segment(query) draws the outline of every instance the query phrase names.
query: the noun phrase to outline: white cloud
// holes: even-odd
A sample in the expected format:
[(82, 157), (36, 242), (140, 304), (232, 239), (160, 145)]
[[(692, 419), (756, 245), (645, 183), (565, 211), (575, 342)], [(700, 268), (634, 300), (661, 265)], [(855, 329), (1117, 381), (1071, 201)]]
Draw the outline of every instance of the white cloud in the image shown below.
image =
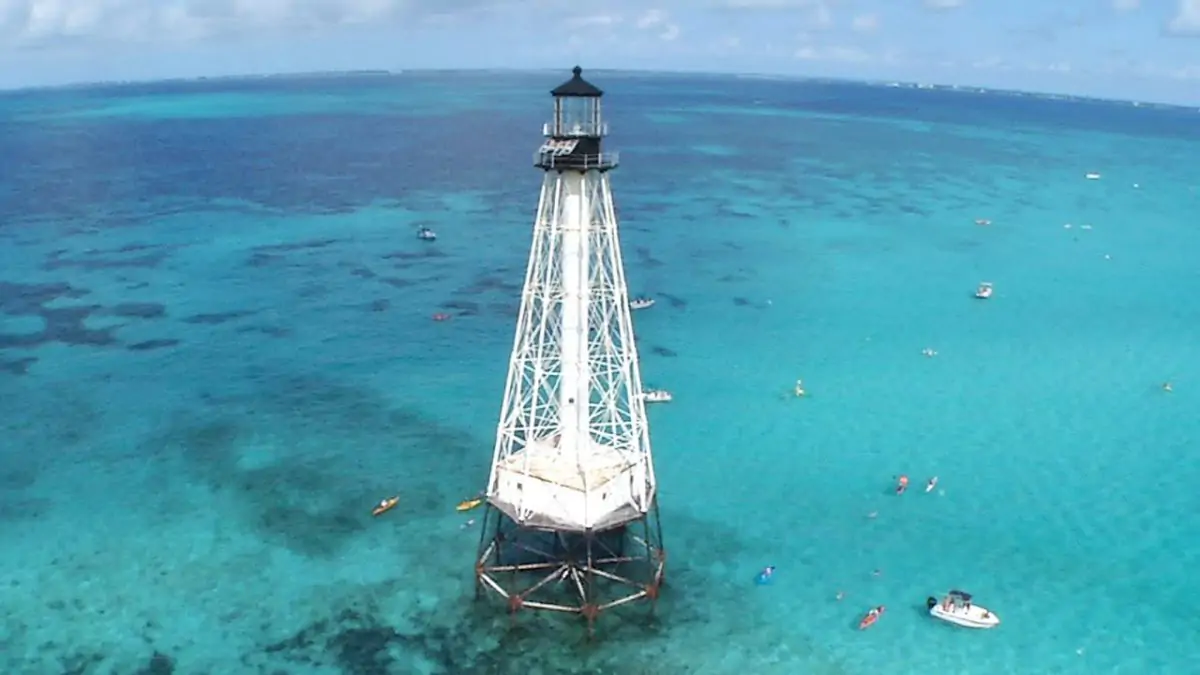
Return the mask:
[(1200, 36), (1200, 0), (1179, 0), (1179, 5), (1176, 15), (1167, 25), (1167, 31), (1171, 34), (1181, 36)]
[[(311, 30), (347, 24), (375, 22), (393, 18), (408, 11), (447, 12), (446, 6), (420, 0), (0, 0), (0, 44), (7, 46), (36, 46), (63, 40), (89, 38), (114, 41), (185, 40), (262, 30)], [(483, 4), (472, 0), (449, 3), (449, 11), (467, 9)]]
[(821, 0), (722, 0), (717, 3), (718, 8), (740, 10), (778, 10), (787, 9), (808, 8), (821, 3)]
[(862, 14), (854, 17), (852, 24), (853, 31), (862, 32), (872, 32), (878, 29), (880, 23), (878, 15), (874, 14)]
[(833, 8), (843, 0), (718, 0), (715, 6), (719, 9), (738, 11), (783, 11), (802, 10), (806, 17), (806, 29), (813, 30), (823, 30), (832, 27), (834, 23)]
[(827, 29), (833, 26), (834, 21), (832, 11), (828, 5), (824, 3), (818, 3), (813, 6), (809, 19), (811, 27), (822, 29)]
[(644, 30), (666, 23), (668, 16), (664, 11), (656, 9), (651, 9), (642, 14), (636, 21), (637, 28)]
[(924, 7), (935, 10), (948, 10), (960, 8), (966, 4), (966, 0), (924, 0)]
[(571, 28), (604, 27), (611, 27), (621, 23), (623, 19), (621, 16), (613, 14), (598, 14), (594, 15), (579, 16), (568, 18), (566, 21), (567, 26)]
[(1173, 70), (1168, 73), (1169, 78), (1183, 80), (1200, 80), (1200, 65), (1195, 66), (1187, 66)]
[(1136, 10), (1140, 8), (1141, 0), (1112, 0), (1112, 5), (1114, 10), (1123, 12)]
[(635, 25), (639, 30), (655, 32), (662, 41), (673, 41), (679, 37), (681, 30), (678, 24), (672, 22), (670, 16), (667, 12), (656, 9), (652, 9), (645, 12), (635, 21)]
[(900, 61), (899, 54), (892, 52), (877, 54), (858, 48), (846, 46), (828, 46), (806, 45), (795, 50), (792, 55), (795, 59), (806, 61), (816, 61), (861, 64), (866, 63), (879, 63), (894, 64)]

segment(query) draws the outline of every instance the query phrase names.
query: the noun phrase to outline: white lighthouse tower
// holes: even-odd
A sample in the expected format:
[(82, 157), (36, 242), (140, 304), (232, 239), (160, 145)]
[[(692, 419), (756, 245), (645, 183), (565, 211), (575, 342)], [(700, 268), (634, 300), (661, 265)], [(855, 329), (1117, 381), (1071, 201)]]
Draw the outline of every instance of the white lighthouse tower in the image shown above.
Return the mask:
[(555, 116), (542, 130), (546, 139), (533, 158), (544, 175), (486, 495), (487, 506), (476, 569), (477, 593), (502, 596), (511, 613), (526, 608), (576, 613), (585, 618), (590, 632), (599, 613), (633, 601), (657, 599), (664, 569), (650, 440), (609, 172), (618, 165), (618, 154), (601, 149), (608, 128), (601, 115), (602, 91), (583, 79), (577, 66), (570, 80), (553, 90)]

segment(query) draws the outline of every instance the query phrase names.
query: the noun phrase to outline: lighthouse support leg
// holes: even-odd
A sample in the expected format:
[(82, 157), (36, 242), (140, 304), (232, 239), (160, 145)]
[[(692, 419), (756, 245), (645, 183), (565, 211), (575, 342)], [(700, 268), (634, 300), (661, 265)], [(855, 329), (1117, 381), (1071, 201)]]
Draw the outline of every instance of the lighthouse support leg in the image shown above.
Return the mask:
[(476, 567), (476, 598), (490, 597), (504, 603), (511, 614), (527, 609), (576, 614), (585, 619), (589, 635), (593, 634), (595, 623), (601, 614), (619, 607), (646, 600), (652, 612), (663, 586), (666, 562), (656, 502), (645, 516), (618, 528), (596, 532), (569, 532), (524, 528), (489, 504), (482, 520), (483, 527)]

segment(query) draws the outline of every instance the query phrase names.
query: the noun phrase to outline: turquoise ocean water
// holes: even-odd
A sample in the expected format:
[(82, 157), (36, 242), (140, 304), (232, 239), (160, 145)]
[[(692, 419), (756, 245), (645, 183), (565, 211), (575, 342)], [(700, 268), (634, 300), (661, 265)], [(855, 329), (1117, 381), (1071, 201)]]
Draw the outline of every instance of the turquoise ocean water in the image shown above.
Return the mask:
[[(631, 290), (660, 300), (636, 318), (647, 384), (672, 389), (676, 401), (650, 409), (670, 582), (655, 621), (607, 616), (592, 644), (578, 627), (471, 603), (477, 533), (453, 505), (484, 486), (540, 177), (529, 161), (561, 73), (533, 75), (417, 75), (184, 83), (7, 94), (0, 99), (0, 668), (7, 675), (126, 674), (654, 673), (658, 674), (1193, 673), (1200, 620), (1191, 608), (1200, 556), (1200, 300), (1200, 135), (1196, 110), (844, 84), (598, 74), (624, 166), (614, 175)], [(999, 629), (975, 633), (931, 621), (923, 601), (956, 586), (1003, 617)], [(403, 501), (388, 518), (371, 519), (371, 505), (395, 492)], [(890, 610), (871, 631), (855, 630), (863, 612), (882, 603)], [(891, 494), (898, 473), (940, 488)], [(771, 586), (752, 583), (763, 565), (779, 567)], [(991, 301), (970, 297), (981, 280), (996, 284)], [(413, 237), (423, 223), (442, 235), (431, 245)], [(795, 379), (804, 378), (809, 397), (790, 396)]]

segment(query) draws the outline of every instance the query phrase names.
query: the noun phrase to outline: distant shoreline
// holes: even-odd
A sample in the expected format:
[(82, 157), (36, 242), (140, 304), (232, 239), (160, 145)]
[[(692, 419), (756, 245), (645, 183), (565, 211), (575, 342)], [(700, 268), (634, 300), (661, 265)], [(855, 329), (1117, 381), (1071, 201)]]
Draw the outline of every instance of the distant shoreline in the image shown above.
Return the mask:
[[(562, 68), (423, 68), (390, 70), (376, 69), (233, 74), (187, 77), (96, 81), (7, 88), (0, 88), (0, 98), (37, 92), (96, 89), (113, 89), (158, 85), (319, 79), (385, 78), (410, 76), (447, 75), (467, 76), (485, 74), (529, 75), (561, 72)], [(595, 68), (591, 71), (612, 76), (627, 76), (647, 78), (688, 78), (773, 80), (782, 82), (844, 84), (948, 92), (957, 92), (1055, 100), (1126, 105), (1147, 109), (1200, 111), (1199, 106), (1130, 99), (1090, 96), (967, 85), (845, 78), (827, 78), (797, 75), (758, 73), (724, 73), (700, 71), (659, 71)]]

